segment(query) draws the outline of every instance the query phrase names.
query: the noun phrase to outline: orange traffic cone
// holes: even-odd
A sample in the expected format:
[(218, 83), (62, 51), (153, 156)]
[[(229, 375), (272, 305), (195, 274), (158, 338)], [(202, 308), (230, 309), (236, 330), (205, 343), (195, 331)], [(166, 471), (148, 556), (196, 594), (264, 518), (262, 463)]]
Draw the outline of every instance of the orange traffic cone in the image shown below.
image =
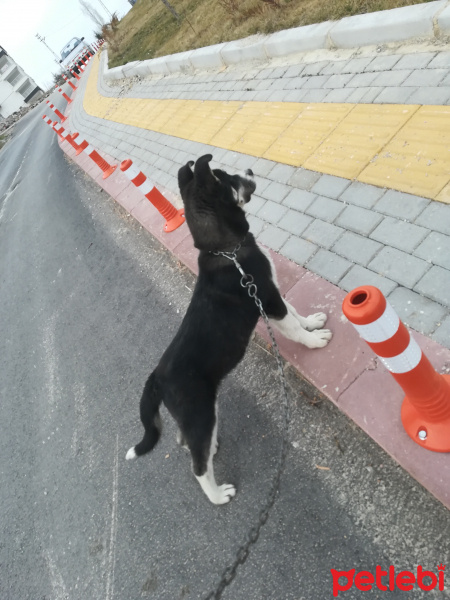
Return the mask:
[(157, 189), (147, 178), (144, 174), (135, 167), (129, 158), (121, 163), (120, 168), (131, 181), (157, 209), (166, 220), (164, 228), (165, 232), (172, 232), (185, 222), (184, 208), (179, 210), (174, 207)]
[(113, 165), (109, 164), (106, 160), (102, 158), (96, 150), (85, 141), (79, 145), (76, 155), (78, 155), (85, 150), (88, 155), (97, 165), (103, 172), (103, 179), (105, 179), (111, 175), (116, 169), (118, 165)]
[(68, 103), (72, 103), (72, 99), (69, 98), (65, 93), (66, 92), (63, 92), (61, 88), (57, 88), (60, 93), (62, 93), (63, 97), (67, 100)]
[(344, 299), (342, 308), (345, 315), (354, 326), (360, 335), (380, 358), (382, 362), (402, 388), (406, 394), (401, 409), (401, 418), (407, 434), (418, 444), (425, 448), (438, 452), (450, 452), (450, 376), (437, 373), (379, 289), (372, 286), (361, 286), (350, 292)]
[(52, 104), (50, 104), (49, 100), (46, 100), (46, 103), (50, 105), (48, 106), (51, 108), (61, 121), (62, 124), (67, 118)]
[(76, 87), (63, 73), (62, 75), (63, 79), (67, 82), (72, 89), (75, 90), (77, 89), (77, 85)]

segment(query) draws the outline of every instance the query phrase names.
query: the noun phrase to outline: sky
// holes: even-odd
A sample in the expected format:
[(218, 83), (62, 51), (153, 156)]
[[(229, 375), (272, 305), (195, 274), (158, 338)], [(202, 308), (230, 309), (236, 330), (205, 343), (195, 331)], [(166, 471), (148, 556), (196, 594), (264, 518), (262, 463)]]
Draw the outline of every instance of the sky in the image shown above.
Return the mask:
[[(47, 45), (59, 56), (60, 51), (71, 38), (84, 36), (87, 43), (95, 42), (94, 31), (98, 30), (98, 26), (84, 12), (78, 0), (0, 0), (0, 44), (6, 51), (41, 88), (46, 90), (54, 84), (52, 74), (60, 71), (53, 55), (35, 36), (44, 37)], [(115, 10), (120, 18), (132, 8), (127, 0), (86, 0), (108, 23), (110, 19), (102, 4), (102, 2), (112, 14)]]

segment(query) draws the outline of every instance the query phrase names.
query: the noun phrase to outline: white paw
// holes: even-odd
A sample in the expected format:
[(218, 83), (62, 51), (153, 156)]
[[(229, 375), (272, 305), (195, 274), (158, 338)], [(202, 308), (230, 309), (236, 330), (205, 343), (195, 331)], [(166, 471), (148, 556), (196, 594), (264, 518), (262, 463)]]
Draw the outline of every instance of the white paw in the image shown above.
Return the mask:
[(306, 317), (306, 328), (309, 332), (317, 329), (321, 329), (325, 324), (327, 320), (327, 314), (319, 312)]
[(236, 488), (231, 484), (223, 484), (219, 486), (215, 492), (209, 496), (209, 498), (213, 504), (220, 505), (228, 503), (236, 494)]
[(137, 457), (134, 446), (128, 450), (128, 451), (125, 458), (127, 459), (125, 460), (133, 460)]
[(332, 337), (332, 332), (327, 329), (321, 329), (310, 332), (310, 336), (308, 340), (307, 347), (312, 348), (322, 348), (326, 346)]

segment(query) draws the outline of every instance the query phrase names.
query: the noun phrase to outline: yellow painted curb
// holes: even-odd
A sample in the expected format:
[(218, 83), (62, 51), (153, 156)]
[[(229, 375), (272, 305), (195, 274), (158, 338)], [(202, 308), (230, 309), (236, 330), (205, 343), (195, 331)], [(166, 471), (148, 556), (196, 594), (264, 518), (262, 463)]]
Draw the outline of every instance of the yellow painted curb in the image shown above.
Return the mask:
[(112, 98), (102, 96), (97, 89), (99, 58), (97, 54), (90, 73), (83, 102), (84, 108), (89, 115), (149, 130), (295, 166), (393, 189), (445, 202), (450, 204), (450, 107), (440, 106), (335, 103), (253, 102), (164, 99)]

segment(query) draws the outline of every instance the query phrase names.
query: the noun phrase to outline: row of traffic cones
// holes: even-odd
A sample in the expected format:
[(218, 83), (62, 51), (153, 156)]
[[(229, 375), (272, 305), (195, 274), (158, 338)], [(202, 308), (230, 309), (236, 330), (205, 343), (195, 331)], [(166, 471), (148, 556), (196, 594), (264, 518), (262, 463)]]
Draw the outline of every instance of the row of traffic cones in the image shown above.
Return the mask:
[[(173, 231), (182, 225), (185, 221), (184, 209), (179, 210), (174, 207), (154, 185), (150, 183), (145, 175), (135, 167), (130, 159), (125, 159), (120, 165), (120, 169), (153, 205), (165, 219), (164, 231), (168, 233)], [(88, 155), (91, 160), (98, 166), (103, 173), (102, 178), (107, 179), (117, 168), (118, 164), (111, 164), (99, 154), (100, 153), (85, 140), (78, 144), (75, 140), (79, 139), (79, 134), (67, 132), (61, 124), (43, 115), (44, 120), (56, 133), (62, 141), (66, 141), (74, 148), (77, 156), (84, 152)], [(50, 105), (58, 116), (62, 113)], [(57, 125), (61, 125), (58, 129)]]

